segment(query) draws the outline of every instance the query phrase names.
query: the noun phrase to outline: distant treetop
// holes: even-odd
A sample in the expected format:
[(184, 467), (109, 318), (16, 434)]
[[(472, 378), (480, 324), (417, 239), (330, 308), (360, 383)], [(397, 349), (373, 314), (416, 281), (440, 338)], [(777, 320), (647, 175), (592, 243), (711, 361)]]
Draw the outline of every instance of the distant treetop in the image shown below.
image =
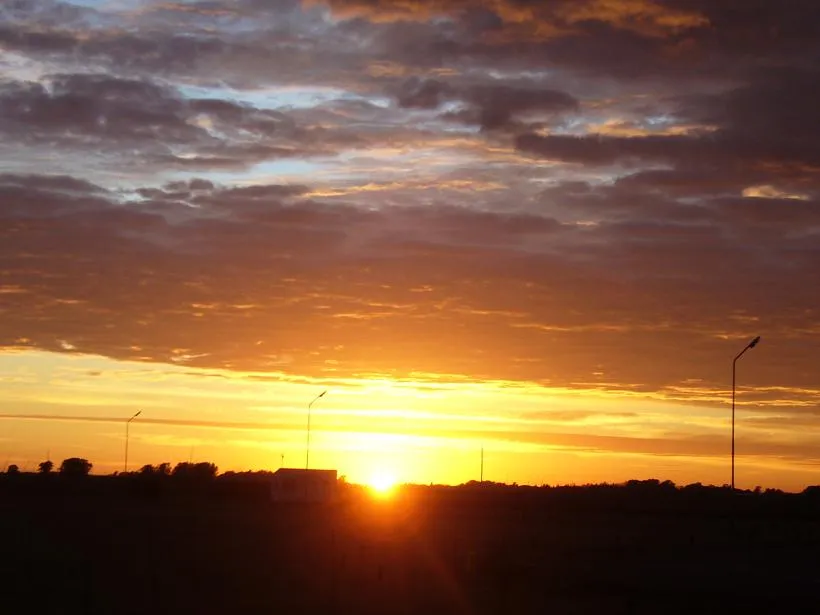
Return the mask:
[(66, 476), (85, 476), (89, 474), (93, 466), (91, 462), (85, 459), (73, 457), (63, 460), (59, 470), (61, 475)]

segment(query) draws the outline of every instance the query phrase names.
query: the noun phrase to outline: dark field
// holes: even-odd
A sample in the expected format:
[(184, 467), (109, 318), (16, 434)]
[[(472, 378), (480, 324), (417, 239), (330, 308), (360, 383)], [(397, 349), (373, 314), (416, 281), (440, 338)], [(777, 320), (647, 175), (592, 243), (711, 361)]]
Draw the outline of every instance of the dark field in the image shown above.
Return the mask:
[(1, 582), (3, 613), (175, 614), (188, 613), (512, 613), (820, 613), (820, 505), (812, 495), (735, 495), (718, 489), (690, 491), (657, 488), (412, 488), (390, 502), (375, 502), (354, 491), (336, 505), (276, 505), (267, 501), (265, 484), (174, 486), (145, 485), (128, 479), (90, 478), (72, 483), (32, 476), (0, 481), (0, 529), (2, 533)]

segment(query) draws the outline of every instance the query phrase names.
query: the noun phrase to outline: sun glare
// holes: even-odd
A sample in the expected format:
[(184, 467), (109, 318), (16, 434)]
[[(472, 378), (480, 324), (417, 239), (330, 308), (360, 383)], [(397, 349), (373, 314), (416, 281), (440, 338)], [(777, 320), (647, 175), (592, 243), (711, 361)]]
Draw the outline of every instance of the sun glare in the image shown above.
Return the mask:
[(386, 497), (390, 495), (396, 486), (396, 480), (395, 476), (385, 471), (378, 471), (372, 475), (368, 483), (368, 485), (375, 494), (381, 497)]

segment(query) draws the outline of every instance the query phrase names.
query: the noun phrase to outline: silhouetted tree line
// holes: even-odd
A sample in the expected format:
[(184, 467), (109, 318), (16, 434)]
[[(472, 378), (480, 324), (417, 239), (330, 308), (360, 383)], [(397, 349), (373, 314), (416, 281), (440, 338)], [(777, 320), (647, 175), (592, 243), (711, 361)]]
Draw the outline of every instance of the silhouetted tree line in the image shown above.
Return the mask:
[(138, 475), (148, 478), (151, 477), (167, 477), (171, 476), (191, 480), (206, 480), (216, 478), (218, 471), (216, 464), (205, 462), (192, 463), (188, 462), (182, 462), (175, 465), (172, 470), (170, 463), (165, 462), (154, 466), (147, 464), (138, 470)]
[[(93, 466), (91, 462), (85, 459), (75, 457), (64, 459), (60, 466), (59, 471), (61, 475), (74, 477), (79, 476), (87, 476), (90, 472)], [(52, 473), (55, 464), (49, 459), (38, 464), (37, 474), (48, 475)], [(16, 475), (21, 473), (18, 465), (12, 464), (7, 467), (6, 475)]]
[[(776, 489), (757, 488), (733, 493), (728, 486), (710, 486), (697, 483), (679, 486), (672, 481), (646, 480), (631, 480), (618, 484), (610, 483), (556, 486), (544, 485), (538, 486), (472, 481), (458, 486), (438, 485), (405, 485), (396, 494), (396, 501), (433, 509), (440, 507), (503, 515), (531, 510), (557, 511), (561, 514), (576, 511), (587, 513), (602, 508), (616, 512), (669, 512), (706, 511), (710, 514), (730, 510), (739, 505), (748, 512), (766, 514), (783, 509), (820, 510), (820, 485), (807, 487), (801, 494), (785, 493)], [(31, 493), (46, 492), (50, 489), (65, 492), (123, 495), (152, 498), (185, 497), (208, 497), (216, 501), (269, 501), (271, 471), (226, 472), (219, 475), (217, 465), (207, 462), (145, 465), (133, 472), (116, 472), (111, 475), (90, 475), (93, 464), (86, 459), (73, 457), (63, 460), (56, 472), (54, 462), (47, 460), (39, 463), (36, 473), (22, 471), (13, 463), (0, 476), (0, 488), (8, 487)], [(365, 496), (368, 490), (340, 479), (341, 494), (352, 501)]]
[[(189, 479), (211, 479), (217, 476), (218, 470), (216, 464), (205, 462), (192, 463), (184, 462), (178, 463), (172, 468), (170, 463), (166, 462), (154, 466), (147, 463), (135, 473), (115, 473), (111, 476), (129, 476), (135, 474), (144, 477), (156, 477), (171, 476)], [(62, 460), (58, 471), (60, 475), (71, 476), (88, 476), (94, 465), (86, 459), (75, 457)], [(37, 474), (48, 475), (52, 473), (54, 468), (54, 462), (49, 460), (38, 463)], [(21, 473), (18, 465), (12, 464), (7, 467), (6, 474), (13, 475)]]

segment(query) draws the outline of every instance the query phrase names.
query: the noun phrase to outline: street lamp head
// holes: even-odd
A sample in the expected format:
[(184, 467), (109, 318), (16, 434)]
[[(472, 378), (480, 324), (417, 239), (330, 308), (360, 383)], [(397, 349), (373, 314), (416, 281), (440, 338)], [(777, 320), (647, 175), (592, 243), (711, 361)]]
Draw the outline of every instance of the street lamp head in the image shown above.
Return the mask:
[(750, 342), (748, 347), (751, 348), (753, 348), (760, 342), (761, 338), (760, 336), (757, 336)]
[(329, 391), (325, 390), (321, 393), (320, 393), (318, 397), (320, 398), (324, 396), (324, 395)]

